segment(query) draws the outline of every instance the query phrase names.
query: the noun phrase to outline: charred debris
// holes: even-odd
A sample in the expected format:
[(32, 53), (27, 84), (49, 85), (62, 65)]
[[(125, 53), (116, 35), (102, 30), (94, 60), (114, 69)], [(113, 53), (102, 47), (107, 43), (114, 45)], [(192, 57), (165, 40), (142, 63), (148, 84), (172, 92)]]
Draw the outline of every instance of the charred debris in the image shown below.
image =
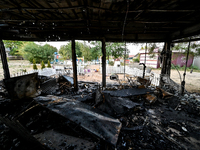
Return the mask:
[(79, 90), (75, 92), (73, 78), (69, 76), (63, 75), (55, 77), (38, 76), (37, 72), (29, 75), (14, 77), (7, 80), (1, 81), (0, 94), (0, 109), (1, 113), (0, 118), (0, 149), (11, 150), (43, 149), (52, 150), (72, 150), (77, 149), (104, 150), (108, 149), (119, 150), (146, 149), (172, 149), (176, 150), (189, 149), (200, 149), (200, 95), (186, 92), (182, 96), (180, 93), (180, 87), (171, 80), (165, 80), (164, 76), (160, 87), (155, 87), (151, 85), (149, 80), (142, 80), (139, 78), (126, 83), (118, 82), (118, 76), (113, 76), (109, 79), (115, 79), (117, 83), (111, 84), (107, 84), (106, 88), (102, 88), (100, 83), (79, 81), (78, 84)]

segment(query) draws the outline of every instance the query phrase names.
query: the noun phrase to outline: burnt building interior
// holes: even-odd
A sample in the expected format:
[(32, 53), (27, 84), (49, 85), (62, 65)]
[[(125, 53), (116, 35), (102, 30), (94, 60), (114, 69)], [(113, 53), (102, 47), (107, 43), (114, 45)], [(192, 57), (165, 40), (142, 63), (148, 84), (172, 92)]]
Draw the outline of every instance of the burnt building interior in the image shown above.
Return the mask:
[[(185, 82), (184, 77), (181, 85), (176, 84), (170, 79), (171, 59), (171, 49), (172, 43), (197, 41), (200, 33), (200, 6), (198, 1), (180, 0), (102, 0), (42, 0), (2, 0), (0, 4), (0, 49), (2, 65), (4, 70), (4, 79), (1, 83), (0, 100), (0, 149), (13, 150), (38, 149), (92, 149), (96, 150), (115, 149), (119, 150), (144, 149), (200, 149), (200, 102), (198, 94), (192, 94), (186, 91), (184, 87)], [(66, 75), (59, 76), (58, 78), (40, 76), (36, 73), (15, 77), (10, 77), (9, 69), (6, 57), (3, 40), (34, 41), (72, 41), (73, 78)], [(126, 85), (112, 84), (106, 83), (106, 49), (105, 42), (141, 42), (146, 43), (165, 42), (163, 49), (161, 53), (162, 59), (161, 78), (159, 87), (150, 86), (150, 82), (146, 79), (142, 78), (137, 79), (137, 85), (131, 83)], [(76, 59), (75, 40), (98, 41), (102, 41), (102, 83), (77, 81), (77, 68)], [(190, 43), (188, 46), (188, 54), (190, 49)]]

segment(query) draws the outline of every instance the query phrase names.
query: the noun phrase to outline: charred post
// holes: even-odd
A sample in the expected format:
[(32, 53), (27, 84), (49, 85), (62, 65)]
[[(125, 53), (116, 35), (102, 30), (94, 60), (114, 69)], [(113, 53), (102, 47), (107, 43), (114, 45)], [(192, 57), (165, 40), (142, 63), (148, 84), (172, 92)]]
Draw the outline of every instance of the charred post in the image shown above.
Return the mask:
[(5, 79), (9, 79), (10, 78), (10, 74), (8, 66), (6, 54), (4, 44), (2, 40), (0, 40), (0, 47), (1, 59), (4, 72), (4, 77)]
[(171, 57), (170, 44), (172, 43), (168, 41), (167, 43), (166, 41), (162, 52), (161, 53), (162, 61), (162, 65), (161, 74), (166, 74), (170, 76), (171, 66)]
[(106, 51), (105, 38), (103, 38), (102, 43), (102, 56), (103, 54), (102, 59), (102, 87), (106, 87)]
[(72, 40), (72, 58), (73, 68), (73, 72), (74, 86), (74, 90), (77, 91), (78, 91), (78, 87), (77, 74), (77, 70), (76, 57), (75, 42), (75, 40)]

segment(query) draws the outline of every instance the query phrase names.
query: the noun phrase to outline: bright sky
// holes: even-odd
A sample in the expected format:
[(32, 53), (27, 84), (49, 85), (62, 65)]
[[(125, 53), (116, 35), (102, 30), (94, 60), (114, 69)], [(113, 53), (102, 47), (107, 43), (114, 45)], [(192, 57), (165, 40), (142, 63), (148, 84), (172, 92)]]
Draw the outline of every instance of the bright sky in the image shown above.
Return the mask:
[[(133, 55), (137, 54), (142, 46), (142, 44), (136, 44), (138, 45), (134, 44), (127, 43), (127, 48), (128, 48), (130, 52), (129, 55)], [(37, 44), (42, 45), (46, 44), (46, 43), (55, 47), (59, 50), (61, 45), (65, 45), (69, 42), (68, 41), (60, 42), (55, 41), (57, 42), (34, 42)], [(86, 43), (87, 44), (88, 44), (87, 40)]]

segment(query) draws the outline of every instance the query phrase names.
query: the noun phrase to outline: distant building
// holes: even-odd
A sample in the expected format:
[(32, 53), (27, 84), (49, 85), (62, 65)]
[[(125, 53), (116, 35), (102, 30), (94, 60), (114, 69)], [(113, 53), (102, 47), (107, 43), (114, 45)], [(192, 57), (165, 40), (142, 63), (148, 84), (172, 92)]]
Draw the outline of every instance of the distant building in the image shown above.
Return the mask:
[(200, 69), (200, 56), (195, 56), (197, 57), (194, 57), (193, 65), (196, 66)]
[[(181, 53), (177, 51), (173, 51), (172, 53), (172, 57), (171, 62), (173, 65), (183, 67), (186, 63), (186, 55)], [(194, 56), (193, 55), (189, 55), (188, 58), (187, 67), (189, 67), (193, 64)]]
[[(153, 68), (160, 68), (160, 61), (159, 57), (160, 55), (159, 48), (155, 48), (153, 52), (153, 54), (149, 54), (147, 51), (146, 56), (146, 66)], [(185, 55), (178, 51), (173, 51), (172, 53), (172, 57), (171, 62), (173, 65), (183, 67), (186, 63), (186, 55)], [(139, 51), (140, 55), (140, 63), (144, 63), (145, 59), (145, 49), (142, 49)], [(190, 67), (193, 63), (194, 56), (193, 55), (189, 55), (187, 65), (187, 67)]]
[[(153, 52), (153, 55), (150, 55), (147, 51), (146, 56), (146, 64), (145, 62), (146, 66), (153, 68), (158, 68), (160, 67), (159, 54), (159, 48), (155, 48)], [(145, 49), (142, 49), (139, 51), (140, 55), (140, 63), (144, 63), (145, 61)]]
[(134, 57), (134, 55), (129, 55), (129, 58), (127, 59), (133, 59)]

